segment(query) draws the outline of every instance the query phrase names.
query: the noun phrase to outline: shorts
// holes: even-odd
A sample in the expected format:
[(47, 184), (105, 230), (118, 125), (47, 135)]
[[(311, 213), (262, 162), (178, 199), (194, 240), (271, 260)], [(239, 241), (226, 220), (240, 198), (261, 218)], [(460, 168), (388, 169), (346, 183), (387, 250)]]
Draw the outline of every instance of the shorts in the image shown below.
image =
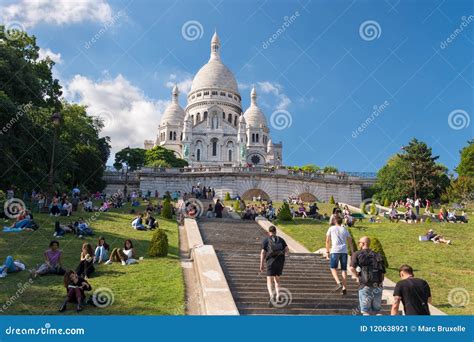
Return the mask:
[(283, 271), (285, 261), (284, 257), (279, 256), (279, 257), (274, 258), (270, 258), (266, 260), (267, 276), (281, 276)]
[(340, 263), (342, 272), (347, 270), (348, 253), (331, 253), (330, 256), (330, 268), (333, 269), (337, 269), (338, 267), (339, 261)]
[(359, 289), (359, 301), (361, 313), (377, 313), (381, 310), (381, 306), (383, 287), (373, 287), (365, 286)]

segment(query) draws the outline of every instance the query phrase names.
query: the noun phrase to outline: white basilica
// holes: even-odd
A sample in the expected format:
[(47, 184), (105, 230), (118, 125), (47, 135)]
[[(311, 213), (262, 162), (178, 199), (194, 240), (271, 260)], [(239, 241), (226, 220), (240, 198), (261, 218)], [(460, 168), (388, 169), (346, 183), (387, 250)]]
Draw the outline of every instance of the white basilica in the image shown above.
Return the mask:
[(282, 161), (282, 144), (272, 143), (269, 128), (264, 114), (257, 104), (257, 94), (254, 87), (251, 91), (251, 106), (242, 114), (241, 96), (233, 73), (222, 63), (220, 55), (220, 42), (216, 32), (211, 39), (211, 52), (209, 61), (198, 71), (193, 80), (190, 92), (187, 97), (187, 105), (184, 110), (179, 104), (178, 98), (179, 94), (177, 86), (172, 89), (172, 102), (163, 113), (158, 129), (156, 141), (145, 141), (145, 148), (151, 148), (155, 146), (162, 146), (172, 150), (180, 157), (188, 161), (190, 166), (243, 166), (249, 164), (258, 166), (269, 165), (280, 165)]

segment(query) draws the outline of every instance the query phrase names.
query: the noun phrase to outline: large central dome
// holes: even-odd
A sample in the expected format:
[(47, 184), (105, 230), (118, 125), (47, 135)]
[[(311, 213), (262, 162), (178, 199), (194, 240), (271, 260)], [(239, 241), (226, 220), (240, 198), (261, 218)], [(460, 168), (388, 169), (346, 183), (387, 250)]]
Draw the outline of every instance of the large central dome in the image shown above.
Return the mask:
[(233, 74), (222, 62), (219, 54), (220, 42), (217, 33), (214, 33), (211, 43), (211, 55), (208, 63), (206, 64), (198, 71), (193, 80), (190, 93), (202, 89), (209, 89), (209, 88), (229, 91), (240, 95), (238, 89), (237, 83)]

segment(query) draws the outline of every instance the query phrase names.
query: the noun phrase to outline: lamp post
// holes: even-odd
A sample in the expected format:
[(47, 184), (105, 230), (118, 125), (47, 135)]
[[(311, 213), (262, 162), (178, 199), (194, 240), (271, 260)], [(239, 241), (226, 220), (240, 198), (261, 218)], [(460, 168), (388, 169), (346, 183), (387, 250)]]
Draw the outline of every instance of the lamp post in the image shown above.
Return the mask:
[(415, 201), (417, 198), (416, 186), (415, 169), (415, 164), (413, 161), (411, 164), (412, 168), (413, 182), (414, 198)]
[(60, 123), (61, 117), (60, 113), (56, 112), (51, 115), (51, 119), (54, 128), (53, 141), (51, 159), (49, 175), (48, 180), (48, 186), (51, 193), (52, 195), (53, 193), (54, 168), (55, 152), (57, 140), (57, 127), (58, 129)]
[[(125, 198), (127, 196), (128, 186), (128, 180), (129, 162), (130, 152), (127, 152), (126, 157), (127, 155), (126, 166), (125, 181), (124, 194)], [(128, 148), (129, 150), (129, 147)]]

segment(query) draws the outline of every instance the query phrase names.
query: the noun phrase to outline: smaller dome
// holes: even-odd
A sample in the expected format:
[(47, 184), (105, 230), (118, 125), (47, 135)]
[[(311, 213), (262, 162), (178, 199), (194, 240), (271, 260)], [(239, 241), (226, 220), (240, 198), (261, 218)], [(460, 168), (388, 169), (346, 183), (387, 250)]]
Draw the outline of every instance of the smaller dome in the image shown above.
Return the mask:
[(251, 103), (250, 107), (246, 110), (244, 114), (245, 120), (248, 125), (252, 127), (258, 127), (262, 126), (266, 127), (267, 123), (266, 118), (264, 114), (260, 109), (257, 104), (257, 95), (255, 87), (253, 87), (251, 93)]
[(172, 100), (171, 104), (167, 107), (162, 115), (161, 122), (160, 120), (160, 125), (169, 124), (178, 125), (182, 124), (185, 117), (185, 113), (182, 107), (180, 106), (178, 101), (179, 93), (178, 87), (175, 85), (172, 91)]

